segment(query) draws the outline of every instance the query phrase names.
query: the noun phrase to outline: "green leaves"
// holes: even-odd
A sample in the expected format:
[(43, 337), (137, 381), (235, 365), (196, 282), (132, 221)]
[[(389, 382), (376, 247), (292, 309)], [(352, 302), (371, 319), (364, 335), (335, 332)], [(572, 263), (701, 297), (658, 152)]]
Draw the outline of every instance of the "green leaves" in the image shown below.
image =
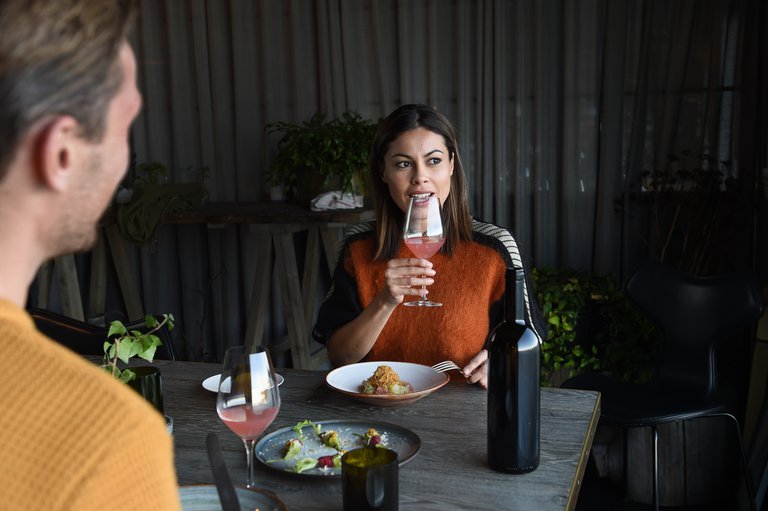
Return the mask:
[(119, 321), (112, 321), (108, 333), (108, 338), (111, 338), (113, 335), (122, 336), (126, 335), (127, 331), (124, 325)]
[(353, 184), (358, 181), (362, 185), (366, 181), (360, 178), (367, 168), (369, 151), (377, 125), (374, 121), (362, 118), (357, 112), (348, 111), (336, 118), (327, 121), (324, 113), (317, 113), (308, 120), (301, 123), (275, 122), (266, 125), (267, 135), (279, 134), (278, 151), (268, 171), (268, 179), (271, 184), (282, 184), (287, 192), (291, 192), (297, 184), (296, 170), (302, 168), (307, 168), (319, 173), (322, 177), (326, 188), (337, 178), (344, 192), (353, 191)]
[(153, 361), (157, 348), (162, 345), (162, 340), (154, 333), (165, 326), (171, 331), (174, 326), (174, 318), (172, 314), (164, 314), (160, 322), (154, 315), (147, 315), (144, 321), (147, 331), (134, 330), (128, 331), (122, 322), (118, 321), (111, 322), (106, 341), (103, 345), (104, 356), (102, 366), (115, 377), (124, 382), (131, 381), (136, 377), (132, 370), (126, 369), (121, 371), (117, 364), (118, 359), (125, 364), (129, 364), (131, 358), (137, 356), (149, 362)]
[(605, 371), (624, 381), (642, 381), (650, 375), (654, 357), (660, 344), (660, 338), (654, 328), (624, 296), (612, 275), (599, 276), (566, 268), (533, 268), (531, 276), (538, 303), (548, 326), (548, 336), (542, 343), (542, 385), (558, 385), (558, 378), (567, 378), (581, 371), (592, 370)]

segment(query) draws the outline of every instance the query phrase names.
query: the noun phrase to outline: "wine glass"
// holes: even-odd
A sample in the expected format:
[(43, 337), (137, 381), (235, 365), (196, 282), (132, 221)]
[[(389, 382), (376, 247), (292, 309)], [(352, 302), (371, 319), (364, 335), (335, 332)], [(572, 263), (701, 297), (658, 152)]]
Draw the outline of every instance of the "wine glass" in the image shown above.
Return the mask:
[(255, 488), (254, 467), (254, 449), (257, 439), (275, 419), (280, 407), (280, 397), (270, 356), (264, 347), (239, 346), (228, 349), (225, 354), (217, 398), (217, 412), (222, 421), (236, 434), (242, 438), (245, 446), (247, 458), (247, 488)]
[[(441, 215), (441, 207), (439, 199), (435, 194), (417, 194), (411, 196), (404, 226), (404, 242), (415, 256), (419, 258), (427, 259), (436, 253), (443, 245), (445, 240)], [(404, 302), (403, 305), (408, 306), (433, 307), (442, 306), (442, 303), (432, 302), (426, 298), (426, 286), (422, 284), (422, 293), (420, 298), (415, 301)]]

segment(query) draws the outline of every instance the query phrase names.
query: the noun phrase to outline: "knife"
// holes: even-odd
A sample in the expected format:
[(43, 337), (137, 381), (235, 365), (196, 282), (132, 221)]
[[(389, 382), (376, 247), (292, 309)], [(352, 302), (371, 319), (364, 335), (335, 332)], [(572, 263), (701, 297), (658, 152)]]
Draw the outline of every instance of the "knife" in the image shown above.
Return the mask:
[(222, 511), (241, 511), (240, 504), (236, 492), (229, 475), (221, 451), (217, 435), (212, 432), (207, 435), (206, 443), (210, 465), (217, 490), (222, 507)]

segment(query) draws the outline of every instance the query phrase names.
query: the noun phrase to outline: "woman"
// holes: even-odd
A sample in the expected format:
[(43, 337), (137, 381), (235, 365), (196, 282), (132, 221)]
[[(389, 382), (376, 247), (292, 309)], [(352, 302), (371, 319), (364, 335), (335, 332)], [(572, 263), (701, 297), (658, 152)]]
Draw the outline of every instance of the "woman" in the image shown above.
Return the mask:
[[(320, 310), (314, 333), (316, 339), (327, 346), (330, 362), (337, 366), (365, 360), (405, 361), (429, 365), (449, 359), (461, 366), (467, 382), (487, 386), (487, 351), (483, 348), (486, 336), (502, 319), (505, 268), (523, 266), (515, 241), (505, 229), (473, 220), (469, 213), (466, 184), (454, 128), (442, 114), (425, 105), (410, 104), (399, 107), (380, 123), (373, 141), (369, 160), (376, 221), (353, 226), (345, 239), (330, 291)], [(441, 202), (446, 241), (441, 250), (429, 260), (414, 258), (402, 241), (404, 218), (411, 195), (436, 194)], [(442, 307), (401, 307), (404, 298), (423, 294), (422, 285), (428, 286), (429, 296), (443, 303)], [(541, 339), (541, 322), (533, 300), (526, 288), (526, 306), (529, 322)]]

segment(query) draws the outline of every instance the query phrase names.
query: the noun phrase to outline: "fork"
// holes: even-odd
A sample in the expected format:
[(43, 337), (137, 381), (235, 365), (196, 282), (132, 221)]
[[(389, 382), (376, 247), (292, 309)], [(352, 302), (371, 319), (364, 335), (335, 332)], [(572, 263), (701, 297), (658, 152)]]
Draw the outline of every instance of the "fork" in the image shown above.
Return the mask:
[(457, 364), (449, 360), (445, 360), (447, 361), (440, 362), (430, 367), (436, 371), (440, 373), (445, 372), (451, 370), (457, 370), (463, 373), (463, 371)]

